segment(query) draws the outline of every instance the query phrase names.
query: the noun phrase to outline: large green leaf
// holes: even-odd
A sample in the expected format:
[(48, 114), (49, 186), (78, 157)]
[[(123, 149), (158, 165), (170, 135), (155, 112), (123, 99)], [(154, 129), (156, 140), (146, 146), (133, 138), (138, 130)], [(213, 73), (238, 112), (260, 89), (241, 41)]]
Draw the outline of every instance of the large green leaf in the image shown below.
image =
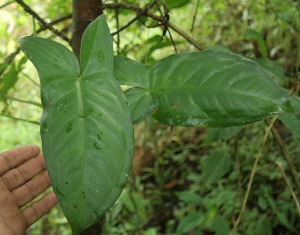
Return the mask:
[[(203, 52), (174, 54), (164, 59), (149, 67), (144, 66), (128, 59), (118, 57), (114, 60), (115, 66), (114, 75), (122, 86), (123, 84), (141, 88), (140, 92), (135, 92), (136, 98), (131, 97), (135, 102), (131, 103), (132, 110), (135, 110), (136, 100), (142, 103), (142, 99), (152, 99), (154, 109), (145, 108), (145, 112), (151, 112), (154, 118), (163, 123), (171, 125), (183, 125), (212, 126), (210, 127), (241, 125), (263, 119), (267, 117), (291, 110), (287, 99), (287, 95), (257, 63), (235, 54), (222, 51), (208, 50)], [(133, 113), (134, 122), (139, 120), (145, 115)], [(142, 74), (142, 81), (137, 74)], [(142, 71), (142, 73), (137, 73), (137, 71)]]
[(43, 145), (43, 150), (54, 190), (61, 206), (72, 228), (74, 234), (77, 234), (97, 221), (115, 202), (122, 190), (131, 167), (133, 151), (133, 132), (130, 111), (126, 98), (113, 76), (112, 40), (103, 15), (90, 24), (83, 36), (81, 52), (81, 63), (80, 67), (75, 55), (59, 43), (44, 39), (32, 37), (26, 37), (20, 40), (22, 49), (38, 70), (41, 82), (43, 109), (43, 115), (41, 119), (41, 133)]

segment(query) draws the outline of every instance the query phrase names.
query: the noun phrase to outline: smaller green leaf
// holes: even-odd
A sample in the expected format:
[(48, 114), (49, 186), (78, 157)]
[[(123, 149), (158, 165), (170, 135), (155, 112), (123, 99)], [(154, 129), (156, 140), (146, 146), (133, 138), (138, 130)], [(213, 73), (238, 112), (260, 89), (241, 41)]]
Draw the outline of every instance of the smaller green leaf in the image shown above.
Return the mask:
[(273, 234), (272, 231), (272, 227), (270, 221), (267, 217), (266, 214), (263, 214), (259, 219), (257, 222), (255, 229), (256, 227), (256, 233), (254, 234), (272, 235)]
[(279, 117), (279, 118), (282, 122), (291, 132), (292, 133), (299, 138), (300, 138), (300, 98), (296, 96), (292, 96), (291, 98), (290, 96), (290, 102), (292, 107), (294, 111), (294, 113), (289, 113), (281, 114)]
[(114, 75), (118, 82), (122, 85), (127, 85), (146, 89), (149, 88), (149, 84), (148, 71), (147, 67), (142, 64), (128, 58), (121, 56), (115, 56), (114, 59)]
[(187, 215), (182, 219), (181, 219), (179, 224), (176, 230), (176, 234), (185, 234), (195, 228), (199, 225), (200, 225), (203, 220), (203, 212), (195, 212), (197, 213), (192, 213), (188, 215)]
[(141, 88), (131, 88), (125, 92), (125, 94), (130, 105), (132, 113), (132, 118), (133, 124), (137, 123), (145, 118), (149, 115), (154, 112), (155, 109), (157, 109), (158, 105), (154, 97), (150, 94), (148, 90)]
[(251, 39), (256, 41), (258, 45), (259, 52), (260, 52), (263, 58), (267, 58), (267, 47), (264, 39), (261, 33), (260, 33), (253, 29), (248, 29), (244, 35), (245, 38), (247, 39)]
[(202, 201), (203, 201), (201, 197), (197, 194), (193, 192), (189, 191), (183, 191), (179, 192), (176, 192), (175, 194), (178, 198), (179, 200), (188, 204), (199, 205), (201, 205)]
[(209, 154), (208, 158), (204, 160), (203, 171), (203, 181), (204, 181), (207, 186), (216, 182), (226, 174), (230, 169), (231, 161), (229, 151), (229, 149), (225, 146), (220, 149), (214, 151)]
[(17, 67), (15, 63), (11, 64), (8, 71), (4, 74), (2, 79), (0, 81), (0, 96), (5, 95), (3, 96), (7, 95), (8, 91), (12, 88), (13, 88), (17, 81), (19, 77), (18, 76), (18, 75), (20, 71)]
[(230, 232), (230, 226), (227, 220), (220, 216), (217, 216), (214, 221), (212, 226), (215, 232), (215, 235), (228, 235)]

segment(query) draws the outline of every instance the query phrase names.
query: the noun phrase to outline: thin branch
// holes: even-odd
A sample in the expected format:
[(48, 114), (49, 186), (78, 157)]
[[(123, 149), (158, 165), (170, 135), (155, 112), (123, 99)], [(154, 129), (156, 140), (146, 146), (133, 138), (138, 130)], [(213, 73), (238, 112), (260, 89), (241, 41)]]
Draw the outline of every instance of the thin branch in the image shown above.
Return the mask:
[(42, 107), (42, 105), (40, 103), (33, 101), (19, 99), (17, 98), (4, 95), (1, 96), (4, 97), (6, 99), (7, 99), (23, 103), (30, 104), (35, 106)]
[[(54, 25), (55, 25), (64, 21), (72, 18), (72, 14), (70, 14), (72, 13), (68, 14), (59, 18), (56, 19), (50, 22), (49, 25), (53, 26)], [(38, 33), (39, 33), (46, 30), (47, 29), (48, 29), (47, 27), (43, 26), (42, 26), (35, 32)]]
[[(19, 53), (20, 51), (20, 47), (19, 47), (5, 59), (4, 63), (10, 64), (15, 58)], [(50, 25), (54, 25), (59, 23), (63, 21), (71, 18), (72, 16), (72, 14), (69, 14), (67, 15), (52, 21), (50, 24)], [(48, 29), (47, 27), (43, 27), (43, 26), (37, 30), (36, 33), (39, 33), (44, 31)], [(0, 76), (4, 73), (6, 69), (5, 69), (0, 72)]]
[[(116, 3), (110, 3), (108, 4), (103, 4), (103, 9), (111, 9), (120, 8), (129, 10), (134, 11), (140, 13), (143, 9), (133, 5), (122, 3), (114, 4)], [(168, 23), (168, 27), (172, 29), (189, 42), (193, 45), (199, 50), (203, 50), (202, 46), (199, 45), (193, 38), (173, 24), (169, 22)], [(149, 17), (155, 20), (163, 23), (166, 20), (162, 17), (158, 16), (154, 14), (149, 11), (145, 11), (147, 12), (144, 12), (144, 15)]]
[(21, 121), (34, 124), (39, 125), (40, 125), (40, 123), (36, 121), (29, 120), (21, 118), (14, 117), (9, 115), (4, 114), (0, 114), (0, 116), (6, 117), (17, 121)]
[(15, 2), (16, 1), (12, 1), (8, 2), (0, 6), (0, 9), (4, 8), (9, 5)]
[[(157, 1), (153, 1), (152, 3), (148, 5), (144, 8), (143, 9), (137, 8), (139, 9), (140, 9), (140, 10), (137, 15), (138, 16), (136, 16), (125, 25), (123, 26), (115, 32), (110, 35), (114, 36), (116, 34), (118, 34), (127, 28), (131, 25), (136, 21), (138, 20), (140, 16), (144, 15), (149, 11), (147, 10), (151, 9), (156, 2)], [(120, 5), (117, 3), (115, 3), (115, 5)], [(117, 9), (118, 9), (118, 7), (114, 8)], [(122, 3), (121, 5), (123, 5)]]
[(197, 0), (195, 12), (193, 18), (192, 25), (190, 31), (193, 32), (194, 28), (197, 15), (198, 11), (199, 3), (200, 0)]
[(21, 0), (16, 0), (16, 2), (20, 4), (26, 12), (27, 12), (31, 15), (41, 23), (41, 25), (50, 30), (56, 35), (69, 43), (70, 43), (70, 39), (62, 33), (56, 29), (50, 24), (46, 22), (33, 10), (26, 4)]
[[(116, 7), (115, 11), (116, 27), (118, 31), (119, 29), (119, 9), (117, 8)], [(120, 52), (120, 34), (117, 34), (117, 44), (116, 42), (117, 46), (117, 53), (119, 56)], [(115, 3), (118, 3), (118, 0), (115, 0)]]
[(282, 174), (284, 179), (285, 180), (288, 187), (296, 204), (299, 215), (300, 217), (300, 207), (299, 202), (297, 198), (295, 193), (292, 188), (287, 177), (287, 175), (286, 175), (281, 163), (279, 162), (275, 162), (281, 171)]
[(237, 231), (237, 229), (244, 213), (248, 199), (251, 189), (258, 164), (260, 158), (262, 153), (263, 148), (267, 140), (267, 138), (270, 132), (272, 127), (277, 119), (278, 116), (275, 116), (272, 120), (265, 134), (258, 152), (255, 159), (250, 176), (250, 178), (248, 182), (247, 188), (242, 205), (237, 219), (234, 225), (232, 231), (231, 229), (230, 234), (232, 234)]
[(177, 48), (175, 43), (173, 39), (171, 31), (170, 31), (168, 26), (169, 20), (170, 17), (168, 13), (169, 13), (169, 10), (165, 2), (163, 0), (164, 14), (162, 11), (159, 6), (158, 0), (156, 0), (157, 6), (158, 9), (162, 17), (163, 19), (164, 17), (164, 22), (162, 23), (163, 29), (164, 27), (163, 32), (163, 37), (166, 33), (167, 32), (169, 36), (171, 41), (174, 48), (175, 53), (177, 53)]
[(296, 168), (292, 158), (289, 153), (278, 131), (276, 128), (272, 127), (272, 129), (271, 130), (275, 138), (275, 139), (280, 147), (281, 150), (288, 164), (289, 168), (291, 172), (291, 174), (295, 183), (298, 194), (299, 196), (300, 194), (300, 184), (299, 175)]

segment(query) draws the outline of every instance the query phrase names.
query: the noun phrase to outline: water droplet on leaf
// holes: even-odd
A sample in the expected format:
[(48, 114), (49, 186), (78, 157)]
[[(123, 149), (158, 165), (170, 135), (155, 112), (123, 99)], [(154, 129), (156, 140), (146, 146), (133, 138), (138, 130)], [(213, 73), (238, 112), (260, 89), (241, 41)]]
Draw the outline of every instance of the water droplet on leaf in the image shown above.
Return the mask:
[(94, 111), (94, 108), (92, 107), (88, 107), (90, 108), (85, 109), (83, 113), (78, 115), (80, 116), (78, 117), (82, 118), (85, 118), (89, 115)]
[(103, 149), (96, 143), (93, 144), (93, 145), (95, 149), (99, 150)]
[(48, 126), (46, 122), (43, 122), (41, 126), (41, 135), (44, 135), (48, 130)]
[(59, 104), (57, 107), (58, 112), (59, 111), (66, 112), (65, 104), (61, 103), (63, 104)]
[(98, 55), (99, 62), (102, 62), (104, 59), (104, 54), (100, 51)]
[(58, 187), (57, 185), (55, 188), (56, 193), (60, 196), (63, 197), (65, 197), (65, 194), (61, 192), (59, 188)]

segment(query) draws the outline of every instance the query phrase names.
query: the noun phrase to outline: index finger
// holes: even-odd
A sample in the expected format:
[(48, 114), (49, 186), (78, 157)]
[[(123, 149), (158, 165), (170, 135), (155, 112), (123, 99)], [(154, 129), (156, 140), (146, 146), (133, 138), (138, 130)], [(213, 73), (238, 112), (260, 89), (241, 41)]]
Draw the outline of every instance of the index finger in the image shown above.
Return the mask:
[(23, 146), (17, 147), (7, 151), (0, 153), (0, 176), (7, 172), (9, 170), (18, 166), (28, 160), (38, 155), (40, 151), (39, 147), (35, 145), (25, 145)]

